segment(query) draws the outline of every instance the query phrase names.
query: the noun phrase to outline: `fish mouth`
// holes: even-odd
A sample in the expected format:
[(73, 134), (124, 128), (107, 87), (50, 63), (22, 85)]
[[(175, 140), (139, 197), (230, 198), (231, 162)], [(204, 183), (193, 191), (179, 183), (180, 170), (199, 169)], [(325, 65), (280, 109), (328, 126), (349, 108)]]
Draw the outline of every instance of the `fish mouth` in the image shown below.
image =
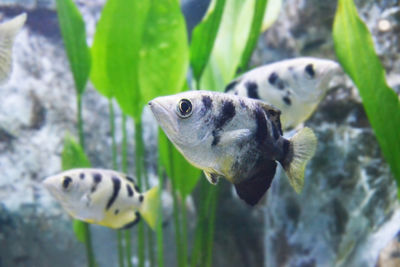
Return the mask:
[(149, 102), (148, 104), (158, 123), (165, 132), (170, 138), (171, 135), (176, 135), (178, 132), (177, 122), (174, 120), (175, 116), (174, 111), (171, 111), (161, 100), (160, 102), (158, 97)]

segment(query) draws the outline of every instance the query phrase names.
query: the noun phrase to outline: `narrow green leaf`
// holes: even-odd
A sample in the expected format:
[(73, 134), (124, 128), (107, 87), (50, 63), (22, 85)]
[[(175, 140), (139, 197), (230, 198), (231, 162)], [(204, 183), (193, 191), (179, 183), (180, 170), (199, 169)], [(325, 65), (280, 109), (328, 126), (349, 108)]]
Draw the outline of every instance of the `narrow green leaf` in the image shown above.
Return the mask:
[(251, 26), (249, 35), (247, 40), (246, 45), (242, 54), (240, 62), (238, 66), (239, 70), (243, 71), (247, 70), (248, 63), (255, 47), (257, 43), (262, 27), (263, 19), (267, 4), (267, 0), (256, 0), (256, 2), (254, 6), (254, 12)]
[(203, 21), (196, 26), (192, 33), (192, 38), (190, 48), (190, 58), (191, 64), (193, 71), (193, 75), (198, 82), (209, 59), (217, 35), (223, 12), (225, 4), (225, 0), (213, 0), (210, 4), (209, 9)]
[[(109, 22), (110, 16), (102, 14), (96, 26), (96, 31), (94, 37), (93, 44), (91, 49), (92, 61), (92, 66), (90, 74), (90, 78), (97, 91), (109, 99), (113, 97), (113, 89), (115, 86), (110, 82), (107, 70), (107, 40), (109, 35), (113, 28), (113, 25)], [(117, 2), (108, 1), (107, 8), (110, 9), (109, 5), (115, 4)], [(103, 9), (103, 12), (106, 13), (106, 9)]]
[(367, 27), (359, 17), (353, 1), (349, 0), (339, 0), (334, 25), (333, 34), (336, 53), (342, 66), (348, 75), (352, 78), (360, 93), (366, 113), (382, 150), (384, 157), (389, 164), (394, 175), (400, 186), (400, 107), (399, 98), (396, 94), (387, 84), (385, 78), (385, 71), (374, 49), (373, 41)]
[[(85, 167), (90, 167), (91, 165), (87, 157), (81, 147), (71, 136), (67, 134), (64, 141), (64, 147), (62, 153), (62, 169), (65, 170), (76, 168)], [(86, 237), (88, 229), (87, 228), (86, 223), (78, 220), (73, 220), (73, 229), (77, 239), (83, 243), (87, 242), (86, 241)]]
[(169, 178), (174, 180), (174, 183), (181, 196), (183, 199), (189, 195), (193, 190), (201, 176), (201, 171), (190, 164), (182, 155), (170, 142), (166, 136), (163, 131), (160, 130), (159, 135), (159, 152), (160, 160), (165, 169), (167, 174)]
[(142, 43), (142, 38), (145, 27), (144, 27), (150, 5), (150, 1), (114, 0), (109, 0), (104, 6), (101, 19), (103, 23), (111, 25), (111, 27), (107, 27), (104, 39), (106, 43), (105, 45), (106, 49), (106, 67), (109, 79), (109, 83), (113, 85), (113, 92), (122, 110), (127, 114), (135, 118), (139, 118), (142, 108), (141, 94), (139, 89), (138, 70), (139, 53)]
[(268, 0), (267, 3), (266, 11), (265, 12), (263, 21), (262, 26), (262, 32), (266, 31), (278, 18), (282, 5), (282, 0)]
[(184, 83), (187, 71), (189, 58), (189, 53), (185, 23), (178, 1), (174, 0), (158, 0), (156, 1), (151, 1), (151, 6), (149, 10), (147, 19), (144, 25), (145, 31), (143, 32), (142, 43), (140, 51), (139, 76), (139, 83), (143, 98), (142, 103), (144, 106), (150, 100), (158, 96), (168, 94), (172, 94), (180, 91)]
[(90, 52), (86, 42), (85, 24), (78, 9), (72, 0), (56, 0), (57, 13), (63, 39), (70, 65), (73, 75), (76, 89), (78, 94), (82, 94), (85, 88), (89, 76), (91, 59), (90, 58)]

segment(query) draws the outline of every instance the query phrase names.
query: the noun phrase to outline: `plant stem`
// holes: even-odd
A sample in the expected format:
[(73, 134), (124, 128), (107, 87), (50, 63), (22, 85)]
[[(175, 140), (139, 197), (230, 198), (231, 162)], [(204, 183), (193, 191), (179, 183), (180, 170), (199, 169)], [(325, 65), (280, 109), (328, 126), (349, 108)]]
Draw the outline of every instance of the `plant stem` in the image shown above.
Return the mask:
[(158, 163), (158, 167), (159, 187), (159, 208), (158, 219), (156, 228), (157, 238), (157, 259), (158, 267), (163, 267), (164, 265), (163, 244), (163, 224), (162, 226), (163, 215), (162, 200), (161, 200), (163, 185), (163, 172), (162, 170), (160, 156), (159, 157)]
[[(115, 137), (115, 117), (113, 103), (111, 98), (108, 99), (109, 109), (109, 120), (111, 133), (112, 143), (112, 167), (114, 170), (118, 170), (117, 161), (117, 149)], [(121, 229), (116, 231), (117, 235), (117, 243), (118, 259), (119, 267), (124, 267), (123, 242), (122, 244), (122, 233)]]
[[(175, 230), (176, 250), (178, 262), (178, 267), (184, 267), (185, 265), (185, 260), (182, 253), (183, 247), (181, 233), (181, 229), (179, 211), (179, 206), (176, 187), (175, 181), (174, 177), (170, 177), (171, 179), (172, 186), (173, 206), (173, 211)], [(169, 141), (168, 144), (168, 149), (170, 161), (170, 168), (173, 176), (175, 172), (174, 168), (173, 151), (172, 145)]]
[[(85, 245), (86, 252), (88, 264), (89, 267), (95, 267), (95, 262), (93, 250), (89, 225), (86, 223), (84, 223), (84, 227)], [(77, 120), (78, 124), (79, 142), (82, 148), (83, 151), (84, 149), (84, 143), (85, 145), (84, 138), (83, 124), (82, 113), (82, 101), (81, 94), (77, 93)]]
[(181, 199), (181, 211), (182, 231), (182, 245), (183, 243), (182, 250), (182, 257), (184, 261), (184, 266), (187, 266), (187, 261), (188, 257), (187, 255), (188, 247), (187, 226), (187, 216), (186, 201), (186, 197)]
[[(140, 117), (135, 120), (135, 144), (136, 174), (139, 188), (141, 189), (143, 188), (142, 177), (143, 171), (144, 147), (142, 135), (142, 126), (141, 119)], [(144, 227), (142, 219), (138, 224), (138, 267), (144, 267), (145, 261), (145, 242)]]
[(206, 256), (206, 262), (205, 266), (207, 267), (211, 267), (212, 261), (212, 256), (214, 239), (215, 223), (216, 215), (216, 211), (218, 195), (218, 187), (214, 186), (210, 189), (211, 199), (211, 203), (210, 208), (211, 206), (209, 217), (209, 221), (207, 234), (206, 249), (207, 249)]
[[(127, 139), (127, 115), (123, 113), (122, 120), (122, 171), (126, 174), (128, 170), (127, 149), (128, 144)], [(125, 252), (127, 264), (128, 267), (132, 267), (132, 263), (131, 244), (131, 231), (129, 230), (125, 230), (124, 232), (125, 246)]]

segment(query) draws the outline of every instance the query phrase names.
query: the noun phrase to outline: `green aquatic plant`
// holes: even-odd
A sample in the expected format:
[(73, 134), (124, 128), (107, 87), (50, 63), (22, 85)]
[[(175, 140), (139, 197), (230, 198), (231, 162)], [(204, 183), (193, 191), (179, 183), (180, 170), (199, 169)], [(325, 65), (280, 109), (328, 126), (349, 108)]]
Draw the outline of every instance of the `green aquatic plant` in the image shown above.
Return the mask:
[(399, 188), (400, 187), (400, 104), (398, 95), (387, 84), (385, 77), (385, 71), (374, 49), (373, 41), (370, 33), (364, 22), (359, 17), (356, 8), (352, 0), (339, 0), (334, 24), (333, 33), (336, 54), (343, 68), (353, 81), (358, 89), (367, 115), (383, 153), (384, 157), (390, 166)]
[[(84, 150), (84, 136), (82, 114), (82, 102), (81, 98), (87, 84), (91, 62), (89, 49), (86, 42), (85, 25), (81, 14), (72, 0), (57, 0), (56, 3), (58, 18), (64, 43), (69, 61), (75, 84), (75, 87), (77, 95), (77, 115), (79, 138), (79, 142), (83, 153)], [(74, 230), (77, 235), (78, 240), (83, 241), (85, 245), (88, 263), (88, 266), (95, 266), (95, 262), (91, 239), (89, 224), (74, 220)], [(86, 164), (82, 156), (81, 159), (83, 160), (82, 164)]]

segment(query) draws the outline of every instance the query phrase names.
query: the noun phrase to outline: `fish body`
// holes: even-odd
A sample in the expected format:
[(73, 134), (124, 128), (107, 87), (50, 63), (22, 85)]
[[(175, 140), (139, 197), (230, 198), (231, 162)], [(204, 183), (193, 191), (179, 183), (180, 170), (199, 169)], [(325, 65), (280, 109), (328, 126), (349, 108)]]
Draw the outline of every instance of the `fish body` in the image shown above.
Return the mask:
[(158, 211), (157, 186), (144, 193), (140, 193), (138, 187), (133, 179), (126, 175), (112, 170), (98, 169), (87, 169), (72, 169), (53, 176), (49, 177), (44, 180), (44, 185), (70, 215), (75, 218), (86, 222), (98, 224), (112, 228), (118, 229), (131, 227), (139, 221), (141, 216), (154, 228), (156, 221), (156, 215)]
[(309, 57), (302, 57), (300, 58), (285, 60), (259, 67), (245, 73), (227, 85), (224, 92), (228, 93), (248, 97), (265, 101), (273, 105), (282, 111), (282, 125), (283, 129), (287, 129), (294, 128), (306, 120), (314, 111), (330, 87), (329, 85), (333, 77), (342, 71), (340, 67), (336, 62), (330, 60), (313, 58)]
[(12, 49), (14, 42), (15, 37), (25, 23), (27, 15), (24, 13), (4, 23), (0, 24), (0, 85), (5, 83), (9, 77), (12, 69)]
[(258, 100), (222, 93), (202, 91), (191, 91), (175, 95), (159, 97), (149, 102), (150, 107), (158, 122), (170, 140), (190, 163), (203, 170), (207, 178), (212, 184), (217, 184), (219, 177), (224, 177), (234, 185), (239, 196), (251, 205), (256, 204), (270, 186), (275, 173), (277, 161), (283, 166), (295, 190), (300, 191), (303, 185), (304, 170), (306, 162), (311, 158), (315, 150), (316, 142), (315, 134), (308, 128), (304, 128), (290, 140), (283, 138), (280, 120), (280, 110), (264, 102)]

